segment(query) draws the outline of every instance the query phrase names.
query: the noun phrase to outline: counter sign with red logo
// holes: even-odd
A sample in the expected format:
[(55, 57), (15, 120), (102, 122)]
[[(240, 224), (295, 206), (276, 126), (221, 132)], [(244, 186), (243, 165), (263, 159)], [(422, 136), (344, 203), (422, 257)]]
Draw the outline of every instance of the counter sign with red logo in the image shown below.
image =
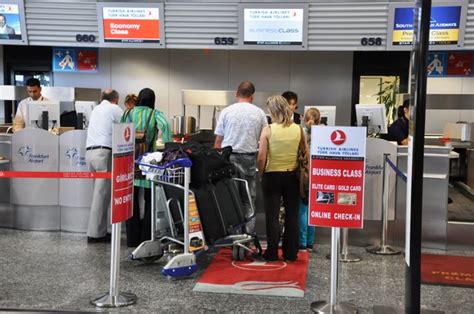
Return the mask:
[(133, 195), (134, 173), (134, 155), (135, 141), (134, 137), (135, 131), (135, 127), (133, 123), (124, 123), (122, 124), (114, 124), (113, 129), (112, 154), (112, 197), (111, 201), (112, 206), (111, 217), (112, 223), (116, 223), (124, 221), (131, 217), (133, 213)]
[(366, 137), (366, 129), (362, 127), (337, 127), (313, 126), (311, 132), (311, 172), (310, 177), (309, 220), (310, 225), (327, 227), (362, 228), (363, 224), (364, 179), (365, 169)]

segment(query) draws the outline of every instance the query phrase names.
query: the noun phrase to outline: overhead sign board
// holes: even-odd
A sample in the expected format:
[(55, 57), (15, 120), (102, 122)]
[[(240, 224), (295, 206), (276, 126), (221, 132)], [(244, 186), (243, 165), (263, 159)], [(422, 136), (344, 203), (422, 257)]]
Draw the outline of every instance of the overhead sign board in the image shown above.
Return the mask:
[(311, 161), (309, 211), (309, 225), (327, 227), (358, 228), (363, 228), (364, 189), (366, 142), (366, 127), (347, 127), (313, 126), (311, 130)]
[(240, 4), (239, 31), (239, 37), (241, 48), (260, 49), (299, 50), (307, 49), (307, 22), (308, 6), (303, 4), (260, 4), (256, 5), (252, 4)]
[(23, 1), (15, 0), (9, 0), (7, 1), (0, 1), (0, 44), (21, 44), (19, 45), (27, 44), (26, 27), (24, 14), (24, 10)]
[(163, 4), (157, 3), (108, 3), (102, 2), (97, 4), (98, 9), (100, 36), (99, 35), (102, 46), (111, 47), (162, 47), (164, 40), (164, 34), (162, 22), (164, 18), (163, 9)]
[[(464, 34), (467, 9), (465, 1), (458, 1), (454, 0), (449, 2), (435, 2), (431, 8), (430, 31), (430, 35), (429, 39), (430, 49), (434, 50), (458, 48), (463, 46)], [(397, 3), (391, 3), (389, 9), (389, 16), (387, 40), (387, 46), (395, 50), (400, 49), (410, 50), (413, 43), (414, 15), (414, 7), (408, 3), (403, 4)]]

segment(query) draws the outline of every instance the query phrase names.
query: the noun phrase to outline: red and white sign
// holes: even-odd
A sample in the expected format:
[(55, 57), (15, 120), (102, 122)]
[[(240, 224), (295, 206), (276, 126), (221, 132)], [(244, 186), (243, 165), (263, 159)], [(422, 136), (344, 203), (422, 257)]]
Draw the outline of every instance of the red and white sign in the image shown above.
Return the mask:
[(337, 127), (313, 126), (311, 132), (311, 164), (309, 210), (309, 224), (315, 226), (351, 228), (363, 228), (363, 211), (365, 164), (366, 142), (366, 129), (362, 127)]
[(103, 28), (104, 42), (115, 42), (156, 43), (160, 43), (160, 29), (159, 8), (155, 7), (103, 7)]
[(97, 71), (98, 61), (98, 50), (96, 49), (78, 49), (77, 51), (76, 49), (77, 57), (77, 70), (80, 71), (93, 71), (91, 72)]
[(125, 123), (121, 124), (113, 124), (112, 159), (112, 204), (111, 217), (112, 223), (118, 223), (126, 220), (133, 216), (133, 211), (134, 165), (134, 150), (135, 146), (134, 141), (135, 127), (133, 123)]
[(447, 75), (460, 76), (471, 76), (472, 74), (473, 57), (471, 52), (450, 52), (448, 54), (447, 71)]

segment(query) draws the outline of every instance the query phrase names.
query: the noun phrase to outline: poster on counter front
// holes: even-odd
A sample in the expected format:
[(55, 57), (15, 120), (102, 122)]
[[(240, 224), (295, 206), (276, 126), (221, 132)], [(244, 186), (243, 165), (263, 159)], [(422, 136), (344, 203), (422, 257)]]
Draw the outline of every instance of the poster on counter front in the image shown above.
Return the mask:
[(112, 145), (112, 172), (111, 219), (111, 223), (118, 223), (129, 219), (133, 214), (133, 201), (134, 179), (134, 163), (135, 141), (135, 125), (132, 123), (113, 124)]
[(366, 127), (343, 127), (313, 126), (311, 132), (311, 161), (309, 210), (308, 215), (309, 225), (325, 227), (356, 228), (363, 228), (363, 216), (366, 140)]

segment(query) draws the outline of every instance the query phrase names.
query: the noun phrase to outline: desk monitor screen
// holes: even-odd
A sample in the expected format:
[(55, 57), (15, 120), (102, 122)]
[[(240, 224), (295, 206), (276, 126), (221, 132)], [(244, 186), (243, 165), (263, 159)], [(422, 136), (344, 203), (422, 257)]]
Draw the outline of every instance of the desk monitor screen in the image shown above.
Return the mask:
[(90, 116), (93, 109), (97, 104), (96, 102), (92, 101), (76, 101), (75, 104), (75, 109), (77, 114), (82, 113), (83, 115), (84, 123), (86, 127), (87, 127), (90, 120)]
[(387, 126), (387, 121), (385, 111), (385, 105), (381, 104), (374, 104), (366, 105), (356, 104), (357, 126), (366, 126), (368, 129), (368, 133), (384, 134), (388, 133)]
[(320, 124), (321, 124), (329, 126), (335, 126), (336, 124), (336, 106), (305, 106), (304, 109), (305, 113), (308, 109), (313, 108), (317, 108), (320, 112), (321, 117)]
[[(26, 103), (27, 109), (27, 118), (25, 122), (25, 127), (34, 127), (41, 128), (47, 130), (50, 128), (59, 127), (60, 115), (60, 107), (59, 102), (51, 101), (30, 101)], [(43, 113), (47, 113), (47, 115)]]

